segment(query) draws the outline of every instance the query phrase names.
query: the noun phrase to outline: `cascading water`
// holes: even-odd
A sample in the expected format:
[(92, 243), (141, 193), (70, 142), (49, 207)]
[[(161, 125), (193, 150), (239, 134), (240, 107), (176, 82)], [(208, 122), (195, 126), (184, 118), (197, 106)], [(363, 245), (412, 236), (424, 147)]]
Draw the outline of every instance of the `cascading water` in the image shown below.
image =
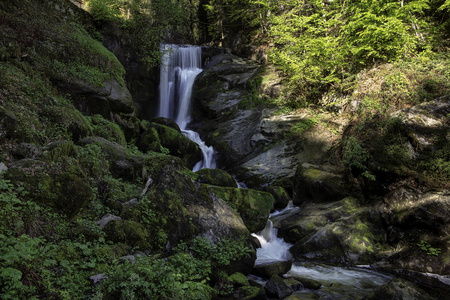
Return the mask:
[(197, 171), (204, 168), (216, 168), (216, 164), (215, 159), (216, 153), (212, 146), (207, 146), (198, 133), (187, 129), (187, 127), (191, 120), (190, 113), (192, 91), (195, 79), (201, 71), (201, 48), (196, 46), (182, 46), (170, 44), (164, 44), (160, 47), (163, 54), (161, 63), (159, 96), (159, 116), (174, 119), (182, 131), (182, 133), (190, 139), (198, 144), (203, 154), (203, 159), (195, 165), (193, 170)]

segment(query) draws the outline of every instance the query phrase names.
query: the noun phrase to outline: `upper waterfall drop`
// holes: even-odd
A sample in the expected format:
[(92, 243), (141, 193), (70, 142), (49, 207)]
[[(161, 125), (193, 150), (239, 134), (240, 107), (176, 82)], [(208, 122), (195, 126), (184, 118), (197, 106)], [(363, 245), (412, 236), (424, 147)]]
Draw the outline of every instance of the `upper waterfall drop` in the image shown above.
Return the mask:
[(192, 91), (195, 80), (198, 74), (202, 73), (201, 64), (201, 47), (195, 46), (184, 46), (169, 44), (162, 44), (161, 49), (163, 54), (161, 62), (159, 96), (159, 109), (158, 116), (174, 119), (185, 136), (198, 144), (203, 154), (203, 160), (197, 163), (194, 167), (193, 171), (197, 171), (204, 168), (216, 168), (215, 155), (215, 151), (212, 146), (207, 146), (198, 133), (186, 128), (191, 120), (190, 112)]

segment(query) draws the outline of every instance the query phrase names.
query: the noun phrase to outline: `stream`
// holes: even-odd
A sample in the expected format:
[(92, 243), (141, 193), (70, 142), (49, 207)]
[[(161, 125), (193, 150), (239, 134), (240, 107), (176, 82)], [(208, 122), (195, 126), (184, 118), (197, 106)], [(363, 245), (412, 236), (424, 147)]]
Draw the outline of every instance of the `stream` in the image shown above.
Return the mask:
[[(207, 146), (197, 132), (187, 129), (191, 119), (190, 113), (191, 101), (191, 95), (195, 79), (202, 71), (201, 66), (201, 47), (180, 45), (165, 44), (160, 47), (163, 54), (161, 66), (159, 116), (175, 120), (184, 135), (199, 145), (203, 154), (203, 159), (194, 166), (193, 171), (197, 171), (204, 168), (216, 168), (216, 152), (212, 146)], [(313, 263), (295, 261), (288, 273), (283, 276), (288, 277), (300, 277), (319, 281), (323, 286), (318, 290), (303, 289), (294, 293), (301, 294), (314, 294), (312, 299), (361, 299), (379, 286), (388, 282), (392, 278), (365, 268), (346, 268)], [(284, 210), (272, 212), (265, 228), (257, 234), (251, 234), (258, 239), (261, 245), (257, 250), (257, 257), (255, 265), (266, 264), (283, 261), (291, 261), (292, 257), (288, 249), (293, 246), (277, 236), (277, 230), (270, 219), (280, 215), (293, 213), (298, 210), (291, 202)], [(266, 284), (263, 279), (250, 275), (249, 278), (261, 284)], [(241, 187), (246, 187), (242, 183)]]
[[(306, 289), (296, 292), (300, 298), (302, 294), (314, 294), (317, 298), (310, 299), (362, 299), (378, 287), (387, 283), (392, 279), (392, 277), (372, 270), (367, 266), (355, 267), (348, 267), (334, 266), (310, 262), (304, 262), (294, 261), (291, 269), (283, 277), (305, 278), (320, 282), (323, 286), (318, 290), (312, 290)], [(278, 229), (273, 226), (271, 218), (286, 214), (290, 214), (299, 210), (290, 202), (286, 208), (282, 210), (273, 212), (270, 216), (265, 228), (257, 234), (251, 234), (261, 242), (261, 248), (257, 249), (257, 259), (254, 265), (274, 263), (293, 259), (288, 249), (293, 246), (277, 236)], [(252, 275), (249, 277), (260, 284), (264, 285), (267, 281)]]

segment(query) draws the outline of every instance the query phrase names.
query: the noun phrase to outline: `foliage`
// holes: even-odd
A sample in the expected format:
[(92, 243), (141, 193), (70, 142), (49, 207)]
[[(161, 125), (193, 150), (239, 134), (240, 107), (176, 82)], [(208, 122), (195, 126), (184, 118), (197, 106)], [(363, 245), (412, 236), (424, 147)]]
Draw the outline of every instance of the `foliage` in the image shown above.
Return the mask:
[(428, 254), (426, 255), (431, 255), (438, 256), (441, 252), (441, 248), (436, 248), (432, 247), (429, 243), (423, 240), (421, 240), (417, 245), (420, 249), (421, 250), (426, 252)]

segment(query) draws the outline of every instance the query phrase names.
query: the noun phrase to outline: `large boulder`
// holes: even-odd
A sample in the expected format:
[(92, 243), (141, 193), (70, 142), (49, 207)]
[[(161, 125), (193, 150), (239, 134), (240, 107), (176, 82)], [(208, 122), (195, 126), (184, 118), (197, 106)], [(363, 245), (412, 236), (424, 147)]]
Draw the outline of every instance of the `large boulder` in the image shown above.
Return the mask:
[(75, 217), (92, 199), (94, 195), (87, 179), (77, 163), (67, 160), (60, 160), (50, 165), (40, 160), (23, 159), (12, 164), (4, 175), (4, 178), (14, 183), (20, 183), (27, 193), (27, 198), (38, 202), (41, 206), (51, 208), (71, 218)]
[(350, 194), (350, 186), (345, 181), (343, 175), (337, 172), (331, 172), (320, 167), (307, 164), (303, 164), (298, 166), (295, 174), (293, 190), (294, 188), (293, 200), (294, 204), (300, 204), (304, 202), (313, 202), (317, 203), (338, 201)]
[(153, 122), (144, 125), (144, 130), (141, 134), (137, 143), (138, 148), (144, 153), (149, 151), (158, 152), (168, 151), (164, 154), (168, 154), (182, 158), (191, 169), (202, 157), (202, 153), (198, 145), (185, 136), (177, 127), (177, 129), (172, 126), (168, 126)]
[(208, 186), (208, 190), (217, 197), (224, 200), (240, 214), (250, 232), (260, 232), (265, 226), (270, 213), (273, 208), (274, 199), (272, 195), (268, 193), (250, 189), (243, 189), (226, 187)]
[(450, 243), (446, 237), (447, 233), (450, 229), (450, 195), (447, 191), (439, 192), (432, 192), (422, 193), (418, 190), (408, 185), (398, 187), (384, 197), (383, 203), (380, 207), (380, 212), (387, 229), (387, 238), (390, 244), (400, 250), (391, 252), (388, 261), (392, 264), (391, 268), (400, 268), (423, 272), (442, 274), (448, 274), (450, 271), (450, 253), (449, 251)]
[(198, 177), (197, 181), (201, 183), (211, 184), (212, 185), (226, 187), (231, 187), (238, 188), (237, 184), (235, 180), (230, 174), (223, 170), (217, 169), (209, 169), (205, 168), (198, 171), (197, 170)]
[(298, 209), (286, 214), (271, 217), (275, 227), (279, 228), (278, 235), (287, 241), (294, 244), (289, 250), (296, 259), (343, 263), (366, 263), (372, 261), (378, 252), (378, 244), (383, 241), (380, 221), (376, 214), (372, 214), (370, 208), (362, 207), (355, 198), (347, 198), (333, 203), (313, 204), (304, 204)]

